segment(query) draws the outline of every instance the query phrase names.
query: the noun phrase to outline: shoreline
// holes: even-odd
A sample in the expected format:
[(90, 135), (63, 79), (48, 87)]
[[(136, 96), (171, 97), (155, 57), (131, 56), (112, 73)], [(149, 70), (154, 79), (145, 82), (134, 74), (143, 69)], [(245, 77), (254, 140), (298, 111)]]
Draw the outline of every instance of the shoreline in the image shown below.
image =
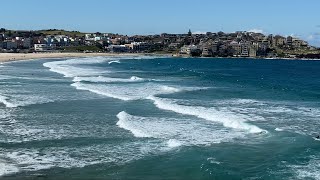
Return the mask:
[(0, 63), (6, 63), (10, 62), (27, 60), (40, 59), (62, 58), (84, 57), (88, 57), (109, 56), (133, 56), (154, 55), (158, 55), (158, 54), (138, 53), (25, 53), (27, 54), (21, 53), (0, 53)]
[(166, 56), (174, 58), (209, 58), (220, 59), (224, 58), (233, 59), (256, 60), (288, 60), (309, 61), (319, 61), (320, 59), (316, 59), (294, 58), (271, 58), (255, 57), (257, 58), (249, 57), (194, 57), (182, 55), (170, 54), (145, 53), (75, 53), (72, 52), (68, 53), (0, 53), (0, 64), (4, 63), (27, 60), (46, 59), (64, 58), (85, 57), (97, 57), (102, 56), (100, 57), (125, 56)]
[(275, 57), (269, 58), (271, 57), (203, 57), (199, 56), (201, 57), (196, 57), (181, 55), (174, 55), (171, 57), (180, 58), (198, 58), (211, 59), (209, 58), (218, 59), (234, 59), (251, 60), (290, 60), (297, 61), (295, 60), (300, 61), (319, 61), (320, 59), (316, 59), (300, 58), (287, 58)]

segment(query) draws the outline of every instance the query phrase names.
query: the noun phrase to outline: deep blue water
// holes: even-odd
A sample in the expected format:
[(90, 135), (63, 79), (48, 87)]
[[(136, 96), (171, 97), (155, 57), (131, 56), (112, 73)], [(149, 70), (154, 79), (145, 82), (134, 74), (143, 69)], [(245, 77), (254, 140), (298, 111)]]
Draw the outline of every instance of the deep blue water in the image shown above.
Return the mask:
[(320, 61), (224, 59), (146, 57), (107, 57), (21, 61), (0, 65), (0, 179), (63, 179), (67, 178), (76, 179), (249, 179), (320, 179), (320, 142), (315, 137), (320, 135)]

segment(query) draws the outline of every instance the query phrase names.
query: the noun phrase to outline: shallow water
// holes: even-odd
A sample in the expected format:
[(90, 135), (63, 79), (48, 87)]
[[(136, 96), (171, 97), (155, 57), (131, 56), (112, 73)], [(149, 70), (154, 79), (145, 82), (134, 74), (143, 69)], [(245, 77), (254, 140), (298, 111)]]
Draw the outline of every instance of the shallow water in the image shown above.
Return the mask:
[(238, 179), (320, 179), (320, 142), (315, 138), (320, 132), (320, 61), (262, 60), (224, 59), (145, 57), (105, 57), (14, 62), (2, 64), (0, 68), (0, 175), (2, 179), (60, 179), (72, 177), (78, 179)]

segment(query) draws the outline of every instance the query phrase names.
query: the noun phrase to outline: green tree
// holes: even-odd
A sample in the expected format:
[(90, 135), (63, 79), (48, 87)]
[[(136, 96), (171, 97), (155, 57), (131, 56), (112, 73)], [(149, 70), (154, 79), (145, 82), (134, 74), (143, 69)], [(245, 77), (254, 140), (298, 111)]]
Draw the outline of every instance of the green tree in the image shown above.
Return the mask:
[(10, 29), (8, 32), (8, 37), (12, 37), (12, 33)]
[(191, 28), (190, 30), (189, 28), (188, 35), (188, 36), (192, 36)]

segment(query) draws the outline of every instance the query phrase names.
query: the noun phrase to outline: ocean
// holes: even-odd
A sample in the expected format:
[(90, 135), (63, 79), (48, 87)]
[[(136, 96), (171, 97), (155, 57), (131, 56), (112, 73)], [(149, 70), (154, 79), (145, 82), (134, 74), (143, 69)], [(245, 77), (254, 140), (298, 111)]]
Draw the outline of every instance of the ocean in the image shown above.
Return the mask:
[(320, 180), (320, 141), (316, 138), (320, 133), (320, 61), (232, 59), (222, 58), (177, 58), (154, 56), (120, 56), (118, 57), (89, 57), (70, 59), (44, 59), (6, 63), (0, 64), (0, 179), (214, 179), (218, 180), (233, 179), (257, 180), (278, 179), (301, 179)]

